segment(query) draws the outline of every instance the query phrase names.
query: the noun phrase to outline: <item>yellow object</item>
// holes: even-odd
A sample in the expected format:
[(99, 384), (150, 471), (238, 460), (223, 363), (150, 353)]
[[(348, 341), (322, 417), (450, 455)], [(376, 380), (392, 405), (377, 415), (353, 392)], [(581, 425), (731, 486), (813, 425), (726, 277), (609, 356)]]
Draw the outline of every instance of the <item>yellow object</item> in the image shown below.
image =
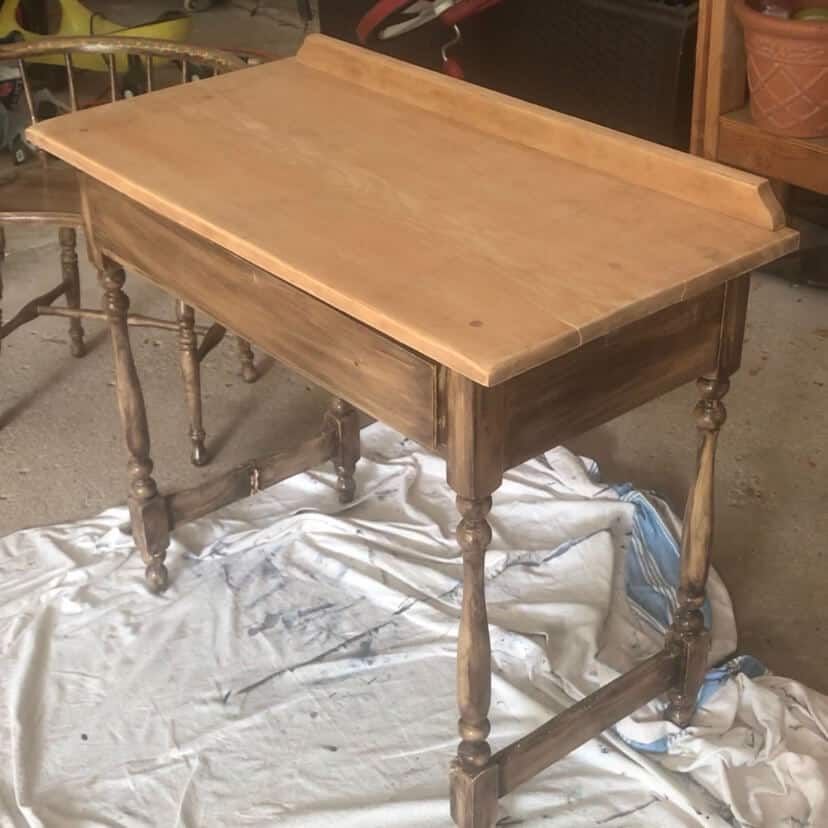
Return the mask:
[(808, 21), (819, 21), (828, 22), (828, 8), (822, 8), (816, 7), (803, 9), (795, 13), (793, 16), (795, 20)]
[[(78, 0), (59, 0), (61, 15), (59, 28), (47, 36), (26, 30), (18, 23), (17, 16), (18, 0), (0, 0), (0, 38), (14, 31), (20, 32), (24, 41), (35, 41), (44, 37), (67, 36), (88, 36), (117, 34), (118, 36), (155, 38), (176, 41), (187, 41), (191, 30), (190, 16), (181, 15), (164, 20), (158, 20), (134, 27), (125, 27), (90, 11)], [(77, 68), (98, 71), (107, 71), (107, 65), (103, 57), (90, 54), (79, 54), (73, 57), (73, 63)], [(34, 58), (33, 62), (63, 66), (64, 60), (60, 54)], [(128, 70), (127, 56), (117, 56), (116, 61), (116, 70), (122, 73)]]

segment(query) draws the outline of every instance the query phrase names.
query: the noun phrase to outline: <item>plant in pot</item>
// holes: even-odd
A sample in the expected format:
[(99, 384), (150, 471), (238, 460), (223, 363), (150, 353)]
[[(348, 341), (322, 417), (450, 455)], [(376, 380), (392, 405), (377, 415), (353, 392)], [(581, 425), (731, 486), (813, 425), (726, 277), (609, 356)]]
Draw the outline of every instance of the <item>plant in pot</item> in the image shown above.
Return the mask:
[(734, 0), (734, 9), (743, 27), (748, 61), (748, 79), (751, 96), (751, 111), (754, 122), (767, 131), (780, 135), (807, 138), (828, 136), (828, 0)]

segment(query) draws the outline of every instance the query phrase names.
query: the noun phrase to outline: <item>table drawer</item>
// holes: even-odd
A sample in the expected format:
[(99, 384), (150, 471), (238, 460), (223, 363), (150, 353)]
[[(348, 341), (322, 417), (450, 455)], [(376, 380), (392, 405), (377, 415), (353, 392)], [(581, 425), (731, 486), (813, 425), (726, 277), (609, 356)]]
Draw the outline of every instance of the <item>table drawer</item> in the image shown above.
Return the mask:
[(193, 305), (308, 379), (428, 447), (436, 447), (437, 366), (427, 359), (317, 299), (94, 180), (87, 177), (84, 187), (96, 247), (112, 259), (142, 274), (163, 289)]

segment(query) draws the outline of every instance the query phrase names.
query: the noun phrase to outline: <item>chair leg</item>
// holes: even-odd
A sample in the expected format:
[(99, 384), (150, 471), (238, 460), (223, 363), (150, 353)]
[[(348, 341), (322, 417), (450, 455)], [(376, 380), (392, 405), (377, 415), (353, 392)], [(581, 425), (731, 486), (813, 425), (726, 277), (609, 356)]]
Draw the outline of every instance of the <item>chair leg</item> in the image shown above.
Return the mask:
[[(74, 309), (80, 308), (80, 285), (77, 250), (77, 235), (75, 229), (70, 227), (62, 227), (59, 231), (59, 238), (61, 250), (62, 277), (66, 287), (66, 293), (67, 307)], [(84, 340), (84, 332), (80, 318), (69, 318), (70, 350), (73, 357), (81, 357), (85, 355), (86, 351)]]
[(680, 727), (688, 727), (695, 709), (696, 701), (706, 673), (710, 644), (710, 632), (706, 630), (702, 610), (711, 560), (714, 504), (714, 469), (716, 445), (720, 428), (726, 420), (726, 411), (721, 399), (730, 387), (727, 378), (702, 378), (697, 382), (701, 398), (695, 409), (696, 424), (701, 438), (697, 464), (697, 474), (687, 502), (681, 544), (681, 579), (679, 593), (679, 602), (668, 637), (668, 642), (678, 649), (681, 658), (678, 681), (674, 690), (670, 692), (667, 718)]
[(104, 291), (104, 307), (109, 325), (113, 346), (118, 406), (129, 457), (127, 466), (130, 483), (128, 501), (133, 537), (146, 566), (146, 578), (150, 589), (155, 592), (163, 590), (168, 584), (168, 572), (165, 564), (166, 550), (169, 540), (169, 519), (164, 498), (159, 494), (155, 480), (152, 476), (153, 464), (150, 455), (150, 439), (143, 396), (131, 349), (127, 319), (129, 300), (123, 290), (125, 275), (123, 269), (105, 258), (100, 276)]
[(179, 353), (181, 369), (190, 419), (191, 461), (195, 466), (203, 466), (207, 460), (205, 445), (205, 432), (203, 427), (200, 364), (198, 357), (198, 344), (194, 328), (195, 324), (193, 308), (180, 300), (176, 300), (176, 313), (179, 329)]
[(245, 383), (252, 383), (257, 380), (258, 374), (254, 362), (254, 355), (249, 342), (241, 337), (236, 337), (237, 348), (241, 365), (241, 375)]

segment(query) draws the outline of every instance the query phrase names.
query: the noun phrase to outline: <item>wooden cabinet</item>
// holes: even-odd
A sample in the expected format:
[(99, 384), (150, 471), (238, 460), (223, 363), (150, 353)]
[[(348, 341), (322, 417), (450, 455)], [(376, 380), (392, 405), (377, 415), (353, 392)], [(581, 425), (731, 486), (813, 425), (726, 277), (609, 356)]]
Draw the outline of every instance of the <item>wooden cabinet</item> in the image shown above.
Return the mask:
[(691, 147), (693, 153), (768, 177), (828, 195), (828, 138), (807, 139), (778, 136), (757, 127), (752, 120), (749, 106), (746, 77), (746, 60), (742, 29), (734, 14), (732, 0), (701, 0), (700, 5)]

